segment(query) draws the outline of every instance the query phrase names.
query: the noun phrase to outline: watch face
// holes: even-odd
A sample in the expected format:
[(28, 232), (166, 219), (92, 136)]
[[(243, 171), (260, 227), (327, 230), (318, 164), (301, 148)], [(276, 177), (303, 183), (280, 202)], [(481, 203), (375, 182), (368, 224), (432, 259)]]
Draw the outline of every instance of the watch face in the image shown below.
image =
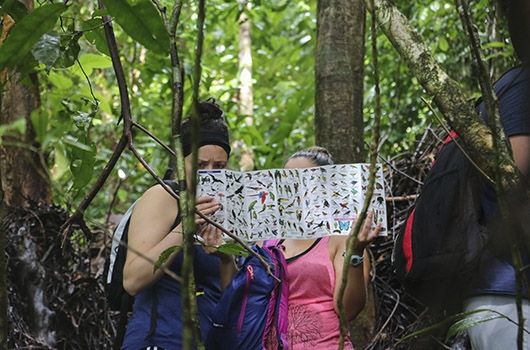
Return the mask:
[(363, 261), (364, 260), (363, 257), (359, 256), (352, 256), (350, 262), (351, 265), (354, 266), (359, 266)]

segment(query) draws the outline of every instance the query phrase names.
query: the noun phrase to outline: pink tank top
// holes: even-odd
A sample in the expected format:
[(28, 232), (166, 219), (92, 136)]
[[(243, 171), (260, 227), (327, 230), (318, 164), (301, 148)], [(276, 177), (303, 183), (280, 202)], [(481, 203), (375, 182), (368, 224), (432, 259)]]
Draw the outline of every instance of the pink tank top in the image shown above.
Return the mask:
[[(339, 316), (335, 311), (333, 298), (335, 283), (335, 271), (329, 256), (328, 246), (329, 236), (323, 238), (311, 249), (287, 264), (287, 277), (289, 284), (289, 311), (288, 315), (289, 327), (288, 335), (290, 350), (306, 349), (319, 350), (338, 349), (340, 330)], [(354, 349), (348, 337), (345, 344), (345, 349)]]

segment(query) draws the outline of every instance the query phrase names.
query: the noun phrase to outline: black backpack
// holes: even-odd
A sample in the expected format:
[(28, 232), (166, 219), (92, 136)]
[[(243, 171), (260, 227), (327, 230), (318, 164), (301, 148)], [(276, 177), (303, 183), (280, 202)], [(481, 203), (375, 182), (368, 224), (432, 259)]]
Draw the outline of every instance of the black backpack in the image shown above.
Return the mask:
[(452, 132), (445, 141), (437, 155), (435, 162), (426, 177), (423, 188), (414, 206), (409, 213), (400, 233), (395, 242), (392, 262), (396, 273), (410, 294), (435, 311), (451, 313), (457, 311), (474, 272), (478, 266), (480, 258), (488, 240), (488, 231), (482, 220), (480, 199), (486, 180), (466, 156), (459, 146), (456, 133)]
[[(127, 317), (127, 313), (132, 310), (132, 306), (134, 301), (134, 297), (128, 294), (123, 287), (123, 272), (127, 253), (128, 231), (131, 214), (136, 203), (135, 201), (123, 216), (113, 234), (110, 251), (105, 263), (103, 276), (107, 302), (111, 311), (120, 311), (120, 320), (116, 339), (115, 348), (119, 348), (123, 339)], [(177, 194), (179, 190), (176, 182), (164, 179), (164, 183), (171, 187)], [(178, 225), (181, 220), (180, 215), (178, 215), (172, 227), (172, 229)]]

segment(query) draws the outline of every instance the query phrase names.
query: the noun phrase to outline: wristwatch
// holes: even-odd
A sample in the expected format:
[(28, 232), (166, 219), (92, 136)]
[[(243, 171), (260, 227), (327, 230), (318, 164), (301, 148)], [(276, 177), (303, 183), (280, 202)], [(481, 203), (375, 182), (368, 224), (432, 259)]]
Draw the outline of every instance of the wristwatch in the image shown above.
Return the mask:
[[(363, 263), (365, 257), (357, 255), (352, 255), (350, 259), (350, 266), (354, 267), (358, 267), (359, 266)], [(345, 250), (343, 253), (343, 256), (347, 255), (346, 254)]]

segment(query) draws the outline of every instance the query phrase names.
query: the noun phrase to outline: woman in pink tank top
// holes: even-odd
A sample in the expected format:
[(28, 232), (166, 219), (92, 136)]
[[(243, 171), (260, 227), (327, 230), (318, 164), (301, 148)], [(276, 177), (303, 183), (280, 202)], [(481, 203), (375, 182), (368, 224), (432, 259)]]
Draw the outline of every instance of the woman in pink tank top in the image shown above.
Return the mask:
[[(289, 340), (290, 350), (307, 349), (321, 350), (338, 349), (339, 344), (340, 328), (338, 312), (338, 293), (344, 262), (343, 253), (346, 247), (347, 236), (327, 236), (319, 239), (301, 240), (288, 239), (278, 242), (283, 246), (288, 265), (287, 276), (289, 287)], [(380, 228), (372, 230), (369, 225), (364, 225), (357, 239), (357, 250), (354, 254), (359, 257), (349, 267), (347, 284), (343, 300), (347, 317), (351, 321), (364, 308), (366, 296), (366, 288), (369, 272), (368, 259), (363, 249), (379, 234)], [(296, 153), (286, 163), (285, 168), (303, 168), (333, 164), (329, 153), (325, 148), (313, 147)], [(344, 349), (354, 349), (351, 342), (347, 337)], [(372, 222), (371, 213), (366, 222)], [(364, 263), (360, 257), (367, 258)]]

